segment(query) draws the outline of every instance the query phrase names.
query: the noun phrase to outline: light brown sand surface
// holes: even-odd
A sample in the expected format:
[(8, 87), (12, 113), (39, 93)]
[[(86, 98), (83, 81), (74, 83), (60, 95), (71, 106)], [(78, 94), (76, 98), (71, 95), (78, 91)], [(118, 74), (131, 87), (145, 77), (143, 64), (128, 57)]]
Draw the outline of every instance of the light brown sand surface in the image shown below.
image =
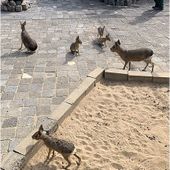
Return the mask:
[[(167, 91), (169, 86), (138, 83), (113, 83), (106, 82), (102, 83), (98, 83), (96, 87), (86, 96), (71, 114), (63, 123), (59, 128), (57, 132), (54, 136), (71, 141), (74, 143), (77, 148), (78, 154), (81, 158), (82, 162), (79, 168), (81, 170), (122, 170), (120, 169), (129, 170), (168, 170), (168, 93)], [(62, 166), (66, 166), (66, 162), (57, 152), (54, 157), (48, 164), (44, 164), (48, 151), (48, 150), (44, 145), (33, 158), (29, 162), (25, 168), (25, 170), (51, 170), (62, 169)], [(72, 160), (73, 164), (69, 169), (71, 170), (76, 169), (76, 160), (73, 156)]]

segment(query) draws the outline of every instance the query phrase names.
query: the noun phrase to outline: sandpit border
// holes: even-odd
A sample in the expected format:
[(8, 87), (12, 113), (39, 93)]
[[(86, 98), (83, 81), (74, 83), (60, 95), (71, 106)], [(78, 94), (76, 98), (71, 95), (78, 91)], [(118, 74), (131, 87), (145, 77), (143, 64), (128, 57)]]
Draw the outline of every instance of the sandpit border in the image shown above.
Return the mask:
[[(134, 71), (130, 71), (118, 69), (113, 68), (104, 70), (104, 69), (98, 67), (93, 71), (89, 74), (87, 76), (79, 86), (79, 87), (74, 90), (56, 109), (56, 110), (43, 121), (43, 125), (46, 129), (50, 130), (50, 134), (54, 133), (55, 132), (57, 128), (57, 124), (60, 124), (59, 125), (63, 122), (66, 117), (68, 117), (73, 110), (86, 95), (95, 87), (96, 83), (103, 79), (114, 81), (140, 81), (144, 82), (163, 83), (169, 83), (169, 81), (170, 77), (168, 72), (161, 72), (155, 73)], [(23, 139), (19, 145), (11, 152), (6, 156), (2, 163), (1, 168), (7, 170), (17, 169), (22, 169), (26, 164), (42, 146), (43, 142), (39, 141), (37, 142), (33, 140), (32, 139), (32, 134), (36, 132), (38, 127), (35, 128), (27, 137)]]

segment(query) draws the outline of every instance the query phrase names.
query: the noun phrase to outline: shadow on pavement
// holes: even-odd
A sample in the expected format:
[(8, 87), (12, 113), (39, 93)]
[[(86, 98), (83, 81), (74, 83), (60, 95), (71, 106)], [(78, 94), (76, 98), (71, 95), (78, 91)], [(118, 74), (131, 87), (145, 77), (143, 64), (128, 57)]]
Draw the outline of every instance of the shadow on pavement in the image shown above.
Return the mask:
[(129, 24), (134, 25), (141, 23), (143, 23), (148, 21), (152, 18), (155, 17), (156, 14), (160, 12), (161, 11), (157, 11), (150, 9), (151, 10), (144, 11), (141, 16), (137, 16), (134, 21), (129, 22)]

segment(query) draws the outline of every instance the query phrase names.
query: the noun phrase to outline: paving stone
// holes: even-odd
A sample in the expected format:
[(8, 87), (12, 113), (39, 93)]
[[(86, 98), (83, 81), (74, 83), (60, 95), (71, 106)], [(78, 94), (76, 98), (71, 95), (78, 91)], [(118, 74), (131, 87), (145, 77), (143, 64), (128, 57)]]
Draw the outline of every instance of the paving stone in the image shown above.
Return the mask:
[(1, 100), (13, 100), (15, 93), (11, 92), (7, 92), (6, 94), (5, 91), (2, 95)]
[(16, 127), (17, 123), (17, 118), (15, 117), (10, 117), (12, 118), (5, 119), (2, 124), (2, 128), (12, 127)]
[(34, 78), (32, 82), (34, 84), (42, 84), (44, 81), (44, 79), (42, 78)]
[(42, 97), (48, 97), (49, 98), (50, 97), (54, 97), (56, 94), (56, 90), (54, 89), (50, 89), (50, 87), (47, 91), (46, 89), (42, 91)]
[(16, 86), (6, 86), (6, 88), (4, 90), (5, 92), (10, 93), (15, 93), (18, 87)]
[(22, 100), (30, 98), (29, 97), (29, 93), (27, 92), (17, 92), (15, 95), (15, 100)]
[(16, 134), (16, 138), (23, 138), (27, 136), (33, 129), (35, 127), (29, 126), (23, 126), (21, 127), (17, 127)]
[(65, 99), (65, 97), (63, 96), (58, 97), (52, 98), (52, 104), (57, 105), (61, 104)]
[(69, 92), (67, 88), (65, 89), (57, 89), (56, 91), (56, 95), (57, 97), (68, 96)]
[(23, 99), (23, 103), (24, 107), (35, 106), (37, 105), (37, 100), (33, 98), (29, 98), (27, 99)]
[(36, 106), (29, 106), (27, 107), (22, 107), (22, 114), (24, 117), (27, 116), (34, 116), (35, 115), (37, 111)]
[(7, 85), (13, 86), (17, 86), (19, 84), (20, 80), (21, 79), (10, 79), (7, 81)]
[(8, 151), (9, 149), (10, 140), (1, 140), (1, 153), (4, 153)]
[(57, 86), (56, 84), (57, 88), (61, 89), (59, 88), (68, 88), (69, 84), (69, 82), (68, 77), (63, 77), (65, 76), (58, 78), (57, 81)]
[(1, 140), (7, 139), (11, 140), (10, 139), (15, 137), (16, 135), (16, 129), (14, 128), (2, 128), (1, 131)]
[(28, 92), (30, 89), (30, 85), (28, 84), (22, 84), (24, 85), (19, 85), (17, 91), (18, 92)]
[(40, 105), (38, 106), (37, 107), (37, 115), (49, 115), (51, 113), (50, 106), (48, 105)]
[(35, 125), (36, 120), (35, 117), (31, 116), (32, 117), (28, 116), (24, 116), (26, 117), (21, 116), (19, 117), (18, 118), (18, 123), (17, 127), (23, 127), (27, 126), (32, 127), (30, 126), (34, 127)]
[(30, 84), (32, 81), (32, 79), (31, 78), (27, 79), (29, 78), (22, 78), (20, 82), (20, 85), (26, 84)]
[(9, 148), (8, 147), (9, 152), (14, 150), (14, 149), (22, 140), (22, 138), (12, 138), (14, 139), (10, 139)]

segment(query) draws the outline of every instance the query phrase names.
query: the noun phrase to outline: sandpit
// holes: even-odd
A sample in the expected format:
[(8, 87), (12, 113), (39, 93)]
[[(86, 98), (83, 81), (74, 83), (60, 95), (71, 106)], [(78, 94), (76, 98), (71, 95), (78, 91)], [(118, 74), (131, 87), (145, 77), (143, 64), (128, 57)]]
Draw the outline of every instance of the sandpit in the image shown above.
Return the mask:
[[(78, 155), (82, 158), (82, 162), (78, 169), (83, 170), (122, 170), (120, 169), (129, 170), (163, 170), (168, 169), (168, 85), (150, 84), (126, 82), (119, 83), (103, 82), (97, 84), (95, 88), (85, 97), (71, 114), (62, 124), (54, 136), (71, 141), (77, 146)], [(44, 162), (47, 156), (48, 150), (44, 145), (28, 163), (24, 170), (54, 170), (61, 169), (68, 163), (55, 151), (55, 156), (47, 165)], [(77, 168), (74, 157), (72, 160), (73, 164), (69, 169), (73, 170)]]

